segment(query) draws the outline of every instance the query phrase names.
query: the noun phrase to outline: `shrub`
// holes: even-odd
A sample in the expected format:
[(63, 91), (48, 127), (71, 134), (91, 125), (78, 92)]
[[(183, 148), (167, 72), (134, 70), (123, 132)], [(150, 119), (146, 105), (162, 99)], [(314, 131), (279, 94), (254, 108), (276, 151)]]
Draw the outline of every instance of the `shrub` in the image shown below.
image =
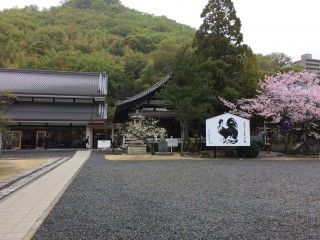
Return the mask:
[(236, 156), (236, 153), (237, 147), (231, 146), (227, 146), (229, 147), (221, 147), (217, 149), (220, 150), (224, 152), (226, 156), (230, 156), (231, 157)]
[(245, 146), (237, 147), (236, 151), (239, 158), (247, 157), (257, 157), (259, 155), (260, 149), (258, 145), (255, 143), (253, 142), (252, 141), (250, 146)]

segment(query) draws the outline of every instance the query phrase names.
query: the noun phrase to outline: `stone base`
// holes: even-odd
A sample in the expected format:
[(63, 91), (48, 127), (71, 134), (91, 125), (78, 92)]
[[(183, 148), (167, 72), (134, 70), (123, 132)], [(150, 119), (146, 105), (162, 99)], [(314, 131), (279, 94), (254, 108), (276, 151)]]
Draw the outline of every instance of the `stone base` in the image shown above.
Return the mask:
[(133, 155), (138, 155), (145, 154), (147, 153), (146, 146), (147, 145), (140, 145), (138, 146), (128, 146), (128, 154)]
[(155, 152), (155, 155), (162, 155), (169, 156), (174, 154), (170, 152), (169, 152)]

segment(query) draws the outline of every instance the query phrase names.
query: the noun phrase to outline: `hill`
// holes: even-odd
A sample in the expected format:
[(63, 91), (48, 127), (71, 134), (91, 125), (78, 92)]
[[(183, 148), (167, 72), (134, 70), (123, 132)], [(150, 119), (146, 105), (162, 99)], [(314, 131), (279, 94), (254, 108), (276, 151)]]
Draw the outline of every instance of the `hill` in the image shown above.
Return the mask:
[(146, 88), (171, 71), (175, 53), (181, 45), (192, 40), (196, 29), (178, 23), (165, 17), (157, 17), (124, 7), (119, 0), (67, 0), (60, 6), (40, 11), (37, 7), (33, 5), (20, 9), (11, 9), (0, 11), (0, 68), (37, 69), (71, 71), (99, 71), (106, 72), (109, 76), (109, 97), (108, 101), (111, 106), (118, 100), (133, 95)]

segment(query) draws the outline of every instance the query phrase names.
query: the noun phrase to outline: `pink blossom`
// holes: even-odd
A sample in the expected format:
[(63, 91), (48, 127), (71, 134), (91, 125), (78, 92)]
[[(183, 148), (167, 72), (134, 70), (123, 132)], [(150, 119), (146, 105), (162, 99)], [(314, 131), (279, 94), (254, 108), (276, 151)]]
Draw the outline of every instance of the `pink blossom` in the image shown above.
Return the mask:
[(244, 117), (261, 116), (269, 120), (274, 123), (280, 123), (289, 118), (296, 128), (300, 130), (303, 125), (304, 130), (308, 129), (309, 133), (316, 138), (320, 138), (320, 132), (318, 123), (320, 120), (320, 81), (315, 73), (305, 71), (299, 72), (294, 72), (292, 71), (287, 73), (279, 73), (273, 76), (269, 76), (259, 83), (259, 87), (256, 93), (256, 98), (252, 99), (239, 99), (235, 104), (221, 98), (220, 99), (223, 104), (231, 110), (230, 112)]

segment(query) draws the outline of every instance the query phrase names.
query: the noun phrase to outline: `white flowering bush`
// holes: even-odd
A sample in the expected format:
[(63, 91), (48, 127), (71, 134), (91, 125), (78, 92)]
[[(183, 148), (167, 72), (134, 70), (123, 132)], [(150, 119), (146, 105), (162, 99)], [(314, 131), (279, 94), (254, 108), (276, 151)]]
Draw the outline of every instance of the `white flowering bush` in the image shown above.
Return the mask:
[(121, 130), (120, 131), (121, 135), (128, 139), (135, 140), (143, 140), (147, 145), (148, 143), (147, 138), (153, 137), (157, 137), (164, 138), (166, 135), (166, 129), (157, 126), (158, 121), (154, 119), (143, 119), (138, 122), (128, 122), (122, 126)]

